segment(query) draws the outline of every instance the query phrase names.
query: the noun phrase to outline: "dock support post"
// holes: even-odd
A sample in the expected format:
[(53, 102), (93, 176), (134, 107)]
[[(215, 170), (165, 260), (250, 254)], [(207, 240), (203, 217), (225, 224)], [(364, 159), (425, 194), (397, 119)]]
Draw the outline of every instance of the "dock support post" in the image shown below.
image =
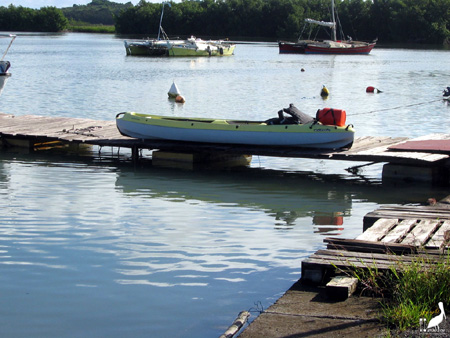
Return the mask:
[(152, 153), (152, 163), (154, 166), (175, 168), (192, 169), (197, 166), (214, 167), (230, 167), (247, 166), (251, 161), (252, 157), (249, 155), (240, 155), (216, 153), (189, 153), (166, 151), (157, 150)]
[(449, 173), (444, 166), (431, 166), (427, 167), (423, 166), (401, 165), (388, 163), (383, 166), (382, 177), (383, 182), (388, 181), (396, 182), (400, 181), (409, 182), (420, 182), (440, 184), (449, 184)]
[(139, 148), (137, 146), (133, 146), (132, 149), (132, 159), (134, 163), (137, 163), (139, 160)]

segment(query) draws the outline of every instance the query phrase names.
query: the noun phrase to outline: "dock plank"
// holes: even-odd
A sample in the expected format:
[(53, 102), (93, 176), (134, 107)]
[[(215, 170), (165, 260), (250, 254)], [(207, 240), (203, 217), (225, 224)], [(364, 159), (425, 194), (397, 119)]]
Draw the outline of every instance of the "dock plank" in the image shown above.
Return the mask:
[(385, 237), (381, 239), (382, 242), (387, 243), (397, 243), (401, 242), (402, 238), (405, 237), (412, 227), (414, 227), (417, 222), (417, 219), (405, 219), (398, 223), (398, 225), (388, 233)]
[(361, 234), (355, 239), (362, 240), (378, 241), (382, 238), (394, 227), (396, 226), (399, 221), (398, 219), (383, 219), (385, 218), (377, 220), (369, 229), (368, 229)]
[(450, 240), (450, 221), (443, 221), (440, 227), (436, 233), (432, 236), (427, 244), (427, 246), (433, 246), (441, 248), (441, 249), (448, 245)]
[(406, 236), (401, 242), (403, 244), (418, 246), (424, 246), (425, 244), (441, 223), (439, 220), (432, 220), (426, 219), (428, 220), (421, 220)]
[(353, 251), (365, 253), (379, 253), (384, 254), (388, 253), (403, 254), (410, 254), (418, 252), (415, 247), (410, 245), (399, 243), (386, 243), (378, 241), (360, 240), (356, 239), (352, 239), (330, 238), (328, 237), (324, 239), (324, 243), (328, 243), (327, 249), (334, 250), (338, 249), (339, 250)]

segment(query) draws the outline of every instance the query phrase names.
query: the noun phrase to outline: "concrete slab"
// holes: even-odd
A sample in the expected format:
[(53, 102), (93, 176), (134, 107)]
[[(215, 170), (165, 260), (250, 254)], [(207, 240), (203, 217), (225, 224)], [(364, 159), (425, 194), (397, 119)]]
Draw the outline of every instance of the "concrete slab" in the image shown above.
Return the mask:
[(325, 288), (310, 287), (302, 285), (299, 281), (290, 288), (280, 299), (257, 318), (240, 334), (238, 338), (283, 337), (351, 337), (359, 338), (366, 337), (383, 337), (386, 333), (384, 326), (378, 320), (379, 301), (374, 298), (353, 296), (342, 302), (332, 301), (327, 297)]

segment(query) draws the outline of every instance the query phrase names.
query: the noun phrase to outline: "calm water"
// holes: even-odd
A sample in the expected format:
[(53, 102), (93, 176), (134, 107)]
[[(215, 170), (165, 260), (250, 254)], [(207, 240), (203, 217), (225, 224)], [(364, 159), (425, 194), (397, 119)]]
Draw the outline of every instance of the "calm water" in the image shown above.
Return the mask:
[[(113, 149), (94, 149), (81, 155), (46, 153), (29, 154), (17, 149), (0, 152), (0, 335), (6, 337), (218, 337), (242, 310), (271, 306), (300, 276), (301, 261), (323, 245), (325, 236), (354, 237), (361, 233), (363, 215), (383, 204), (421, 203), (431, 196), (444, 197), (447, 189), (416, 186), (383, 186), (380, 182), (381, 165), (366, 167), (355, 177), (343, 170), (354, 163), (256, 157), (250, 167), (232, 171), (208, 170), (191, 171), (154, 168), (148, 165), (135, 168)], [(160, 58), (126, 57), (122, 39), (107, 35), (65, 34), (61, 35), (22, 35), (17, 38), (8, 56), (12, 64), (11, 77), (0, 98), (0, 111), (16, 115), (26, 114), (79, 117), (110, 120), (121, 110), (174, 115), (264, 119), (275, 116), (278, 110), (292, 103), (314, 116), (316, 109), (328, 106), (345, 109), (358, 135), (417, 136), (449, 131), (450, 107), (441, 100), (442, 89), (449, 85), (449, 51), (375, 48), (370, 56), (326, 56), (280, 55), (276, 46), (267, 44), (239, 44), (233, 57), (225, 58)], [(167, 100), (167, 92), (174, 79), (187, 100), (183, 106)], [(323, 84), (332, 93), (326, 102), (318, 95)], [(371, 84), (384, 92), (366, 95), (365, 88)]]

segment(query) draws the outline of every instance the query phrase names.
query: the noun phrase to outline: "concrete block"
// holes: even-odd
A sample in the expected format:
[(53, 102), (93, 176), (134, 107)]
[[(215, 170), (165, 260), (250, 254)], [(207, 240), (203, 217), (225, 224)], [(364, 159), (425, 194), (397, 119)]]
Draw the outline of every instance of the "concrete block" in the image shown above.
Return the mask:
[(358, 280), (357, 278), (345, 276), (335, 276), (326, 286), (326, 290), (328, 297), (334, 300), (343, 301), (345, 300), (353, 294), (357, 288)]

